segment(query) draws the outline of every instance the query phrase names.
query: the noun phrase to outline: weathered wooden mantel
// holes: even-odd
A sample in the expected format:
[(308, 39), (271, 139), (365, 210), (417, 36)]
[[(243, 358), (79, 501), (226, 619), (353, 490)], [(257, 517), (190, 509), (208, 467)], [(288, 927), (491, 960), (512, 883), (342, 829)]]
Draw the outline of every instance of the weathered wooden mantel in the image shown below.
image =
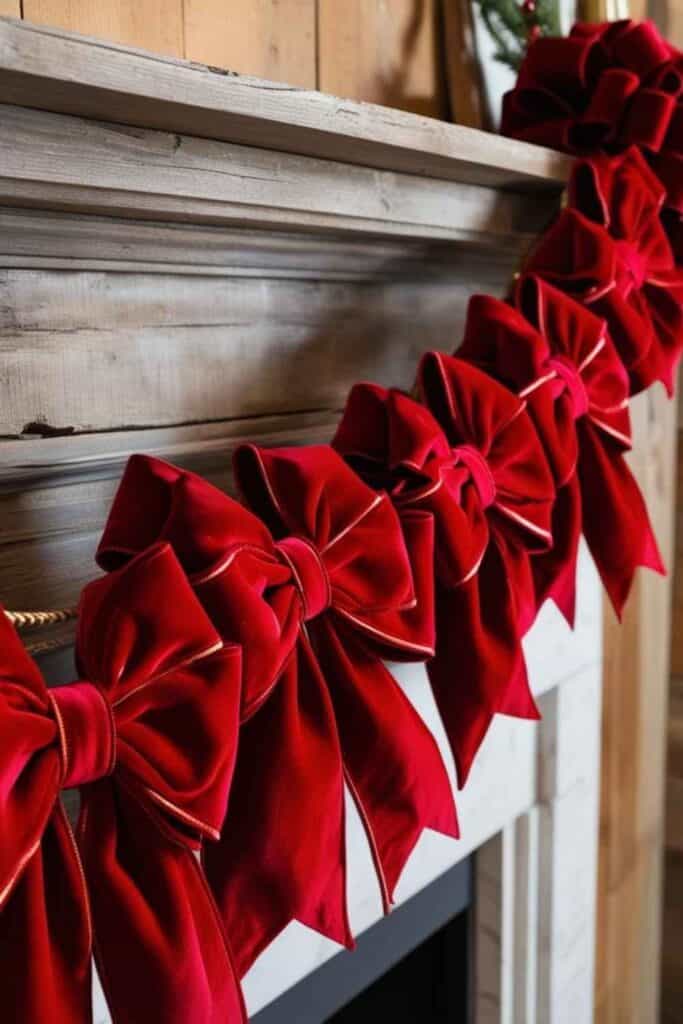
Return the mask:
[[(0, 518), (0, 601), (13, 608), (69, 605), (94, 571), (93, 550), (124, 461), (131, 452), (144, 449), (198, 469), (229, 489), (229, 451), (246, 436), (266, 444), (327, 440), (351, 382), (363, 378), (409, 387), (421, 351), (458, 345), (468, 296), (477, 289), (500, 294), (528, 246), (557, 207), (568, 165), (552, 152), (420, 117), (281, 86), (9, 21), (0, 21)], [(458, 844), (431, 833), (422, 838), (399, 889), (402, 901), (475, 849), (474, 1004), (478, 1023), (581, 1024), (592, 1019), (601, 660), (601, 604), (594, 568), (582, 555), (578, 625), (573, 635), (547, 606), (527, 640), (532, 677), (545, 717), (540, 725), (497, 718), (459, 805), (463, 838)], [(336, 946), (293, 924), (257, 962), (244, 983), (251, 1011), (259, 1009), (336, 952)], [(361, 931), (379, 918), (380, 905), (360, 824), (349, 807), (351, 922)], [(444, 745), (422, 670), (401, 668), (400, 681)], [(98, 995), (98, 1021), (109, 1019)], [(68, 646), (64, 631), (52, 639)]]

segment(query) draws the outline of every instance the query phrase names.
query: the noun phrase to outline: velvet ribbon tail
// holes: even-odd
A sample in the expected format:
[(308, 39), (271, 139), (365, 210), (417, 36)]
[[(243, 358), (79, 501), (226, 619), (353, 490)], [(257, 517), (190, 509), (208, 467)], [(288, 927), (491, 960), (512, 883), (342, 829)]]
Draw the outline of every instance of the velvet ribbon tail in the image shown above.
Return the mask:
[(344, 802), (342, 761), (334, 715), (327, 690), (307, 641), (302, 639), (267, 701), (241, 728), (240, 741), (226, 824), (219, 842), (204, 848), (204, 865), (234, 951), (239, 975), (243, 975), (259, 954), (293, 919), (350, 948), (354, 945), (346, 913), (346, 884)]
[(78, 839), (91, 896), (96, 962), (114, 1024), (224, 1024), (245, 1024), (246, 1013), (228, 945), (216, 907), (194, 851), (167, 831), (157, 813), (108, 778), (84, 788)]
[(0, 913), (0, 1016), (5, 1024), (25, 1024), (43, 1022), (51, 1024), (92, 1024), (91, 960), (89, 910), (83, 888), (73, 836), (62, 808), (58, 805), (49, 820), (40, 845), (27, 864)]
[(547, 552), (532, 557), (532, 567), (536, 586), (537, 600), (539, 608), (548, 599), (553, 601), (571, 628), (575, 625), (576, 581), (578, 550), (582, 527), (581, 495), (577, 475), (573, 474), (565, 485), (559, 488), (553, 510), (552, 531), (554, 540), (553, 547)]
[(601, 434), (596, 437), (596, 427), (580, 421), (577, 426), (580, 431), (580, 456), (578, 469), (584, 508), (600, 510), (599, 514), (585, 516), (583, 527), (585, 537), (616, 614), (620, 618), (631, 587), (636, 568), (643, 565), (665, 576), (666, 572), (649, 519), (645, 502), (636, 481), (627, 465), (619, 446)]
[(428, 669), (431, 685), (456, 763), (459, 789), (465, 785), (474, 759), (496, 713), (537, 720), (540, 716), (529, 687), (521, 642), (518, 612), (505, 564), (495, 544), (491, 542), (476, 576), (455, 589), (437, 588), (437, 652)]
[(385, 911), (389, 910), (394, 898), (394, 891), (407, 861), (423, 830), (429, 828), (455, 838), (459, 835), (452, 790), (443, 760), (434, 737), (382, 661), (369, 651), (363, 642), (344, 624), (323, 620), (315, 624), (314, 641), (320, 664), (330, 689), (339, 730), (347, 781), (367, 833), (381, 888)]

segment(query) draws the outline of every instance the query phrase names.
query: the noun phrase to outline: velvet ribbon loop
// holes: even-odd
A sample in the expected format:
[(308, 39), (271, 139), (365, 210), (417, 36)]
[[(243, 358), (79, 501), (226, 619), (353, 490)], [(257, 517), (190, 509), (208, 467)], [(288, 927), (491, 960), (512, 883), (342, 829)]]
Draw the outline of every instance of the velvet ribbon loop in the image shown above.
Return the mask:
[(487, 509), (496, 501), (496, 486), (494, 477), (484, 458), (473, 445), (464, 444), (453, 447), (452, 452), (455, 463), (461, 462), (466, 466), (476, 489), (483, 509)]
[[(141, 1020), (166, 1024), (241, 1022), (246, 1017), (225, 937), (194, 853), (205, 837), (216, 837), (225, 813), (236, 742), (240, 649), (224, 646), (202, 610), (169, 546), (156, 544), (122, 569), (87, 586), (80, 602), (76, 657), (81, 680), (50, 692), (6, 618), (0, 614), (0, 737), (4, 754), (0, 785), (5, 795), (0, 806), (0, 942), (4, 968), (0, 975), (0, 998), (7, 1021), (48, 1020), (60, 1024), (88, 1024), (91, 1020), (90, 958), (93, 948), (114, 1024), (132, 1024)], [(81, 808), (75, 839), (59, 802), (59, 789), (68, 785), (80, 788)]]
[(653, 24), (623, 21), (589, 26), (576, 24), (567, 38), (541, 38), (530, 46), (515, 87), (504, 97), (502, 133), (535, 141), (562, 142), (562, 148), (575, 153), (609, 146), (625, 148), (636, 143), (657, 151), (665, 140), (679, 95), (678, 51), (664, 43)]
[(537, 610), (529, 561), (532, 553), (550, 546), (550, 516), (555, 491), (545, 457), (523, 403), (490, 377), (460, 360), (432, 352), (423, 359), (417, 379), (426, 408), (402, 393), (363, 383), (352, 389), (333, 444), (372, 486), (386, 488), (403, 517), (410, 510), (425, 511), (434, 519), (437, 635), (436, 653), (428, 666), (430, 680), (456, 762), (459, 784), (463, 785), (480, 744), (495, 712), (533, 718), (539, 716), (528, 687), (521, 646), (522, 637)]
[(564, 355), (560, 354), (548, 358), (548, 367), (564, 384), (574, 418), (577, 419), (588, 413), (590, 404), (588, 393), (579, 369)]
[(304, 538), (293, 536), (284, 538), (275, 544), (276, 548), (291, 567), (295, 583), (299, 591), (303, 608), (303, 617), (305, 621), (316, 617), (330, 606), (332, 599), (331, 586), (328, 574), (321, 556), (312, 544)]
[(268, 450), (245, 445), (235, 453), (235, 476), (250, 512), (198, 477), (153, 459), (132, 457), (125, 472), (97, 556), (107, 569), (153, 538), (172, 543), (197, 594), (220, 634), (234, 638), (243, 645), (242, 726), (227, 826), (219, 843), (205, 851), (204, 863), (242, 973), (293, 918), (339, 942), (352, 946), (345, 897), (344, 781), (348, 784), (369, 838), (385, 907), (389, 907), (399, 875), (424, 828), (458, 834), (451, 788), (436, 743), (381, 659), (421, 661), (434, 652), (434, 621), (431, 519), (419, 513), (400, 519), (387, 496), (367, 487), (329, 446)]

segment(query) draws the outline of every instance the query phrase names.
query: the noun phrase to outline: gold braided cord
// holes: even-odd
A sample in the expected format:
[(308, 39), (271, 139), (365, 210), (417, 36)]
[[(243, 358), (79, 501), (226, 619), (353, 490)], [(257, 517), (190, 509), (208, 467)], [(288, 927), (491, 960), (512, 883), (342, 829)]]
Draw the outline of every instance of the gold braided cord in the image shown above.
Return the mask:
[(48, 626), (66, 622), (77, 617), (77, 607), (63, 609), (39, 611), (5, 611), (5, 615), (17, 629), (28, 629)]
[(69, 641), (65, 639), (36, 639), (30, 640), (27, 638), (25, 642), (25, 647), (27, 651), (31, 656), (36, 657), (53, 652), (66, 650), (70, 645)]

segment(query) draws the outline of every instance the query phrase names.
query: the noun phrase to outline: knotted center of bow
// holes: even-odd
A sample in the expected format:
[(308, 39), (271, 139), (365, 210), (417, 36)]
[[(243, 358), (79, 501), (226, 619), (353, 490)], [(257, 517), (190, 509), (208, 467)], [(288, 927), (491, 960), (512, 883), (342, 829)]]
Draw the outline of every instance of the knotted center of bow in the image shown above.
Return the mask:
[(292, 536), (279, 541), (276, 546), (281, 555), (291, 568), (302, 601), (305, 620), (313, 619), (331, 605), (331, 587), (327, 571), (318, 551), (307, 539), (296, 536)]
[(564, 383), (571, 403), (575, 420), (588, 413), (589, 403), (589, 398), (582, 378), (575, 365), (563, 355), (556, 355), (549, 360), (549, 365)]
[(116, 736), (114, 720), (110, 705), (98, 688), (87, 682), (77, 682), (48, 691), (59, 732), (63, 771), (62, 788), (76, 787), (105, 777), (113, 772), (116, 756)]
[(617, 256), (620, 273), (620, 282), (627, 296), (634, 289), (638, 290), (642, 288), (647, 276), (647, 269), (646, 264), (639, 250), (630, 242), (620, 239), (616, 244)]
[(457, 462), (463, 463), (467, 468), (478, 492), (483, 508), (487, 508), (495, 502), (496, 492), (496, 485), (490, 469), (485, 459), (477, 449), (470, 445), (460, 445), (451, 450)]

